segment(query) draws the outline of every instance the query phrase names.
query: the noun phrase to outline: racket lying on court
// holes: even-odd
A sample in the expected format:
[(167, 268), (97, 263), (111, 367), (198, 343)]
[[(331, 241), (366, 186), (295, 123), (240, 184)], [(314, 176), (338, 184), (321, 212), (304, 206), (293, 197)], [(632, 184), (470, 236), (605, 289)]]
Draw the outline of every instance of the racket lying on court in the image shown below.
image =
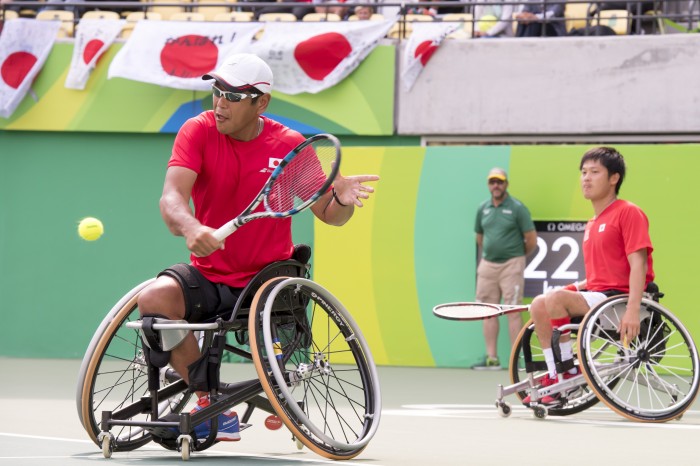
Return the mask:
[(465, 302), (439, 304), (432, 309), (435, 316), (445, 319), (462, 321), (481, 320), (488, 318), (495, 317), (510, 313), (527, 311), (530, 306), (522, 305), (500, 305), (487, 303)]
[[(243, 225), (253, 220), (264, 218), (284, 218), (300, 212), (309, 207), (330, 188), (339, 170), (341, 155), (340, 142), (331, 134), (318, 134), (301, 143), (282, 159), (252, 203), (238, 216), (225, 224), (212, 234), (217, 240), (222, 241)], [(264, 207), (263, 211), (253, 212), (262, 203)]]

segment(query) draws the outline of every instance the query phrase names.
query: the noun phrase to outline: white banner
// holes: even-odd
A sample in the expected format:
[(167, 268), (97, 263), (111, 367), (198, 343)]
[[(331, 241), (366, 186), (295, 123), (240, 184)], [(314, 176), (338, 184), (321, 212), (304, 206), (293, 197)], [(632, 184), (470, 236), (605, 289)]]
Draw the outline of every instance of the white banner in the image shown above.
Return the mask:
[(115, 57), (108, 70), (108, 79), (119, 77), (178, 89), (193, 90), (208, 90), (212, 84), (201, 79), (203, 75), (214, 70), (227, 54), (248, 52), (253, 38), (262, 27), (262, 23), (252, 22), (206, 22), (140, 21), (124, 46)]
[(448, 23), (414, 22), (412, 32), (404, 49), (401, 62), (401, 80), (407, 92), (412, 88), (421, 72), (444, 39), (462, 25), (461, 23)]
[(65, 88), (81, 90), (85, 89), (89, 77), (97, 62), (108, 49), (117, 37), (126, 21), (110, 19), (81, 19), (77, 27), (71, 64), (65, 83)]
[(9, 118), (28, 92), (34, 79), (42, 68), (52, 48), (61, 25), (59, 21), (41, 21), (21, 18), (5, 22), (0, 39), (0, 117)]
[(324, 22), (270, 22), (265, 25), (265, 31), (261, 39), (252, 46), (251, 50), (269, 64), (274, 74), (274, 90), (287, 94), (316, 93), (336, 85), (351, 73), (358, 66), (386, 35), (396, 20), (382, 21)]

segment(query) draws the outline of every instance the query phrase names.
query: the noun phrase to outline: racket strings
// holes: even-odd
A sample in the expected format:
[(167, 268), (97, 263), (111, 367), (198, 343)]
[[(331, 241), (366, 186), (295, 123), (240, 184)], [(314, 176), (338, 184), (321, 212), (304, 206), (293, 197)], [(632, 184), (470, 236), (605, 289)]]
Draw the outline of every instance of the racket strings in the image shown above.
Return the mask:
[(266, 202), (269, 210), (277, 212), (286, 212), (296, 209), (308, 201), (322, 194), (321, 190), (333, 172), (333, 166), (337, 158), (337, 147), (331, 140), (321, 139), (303, 147), (297, 154), (283, 169), (271, 186)]

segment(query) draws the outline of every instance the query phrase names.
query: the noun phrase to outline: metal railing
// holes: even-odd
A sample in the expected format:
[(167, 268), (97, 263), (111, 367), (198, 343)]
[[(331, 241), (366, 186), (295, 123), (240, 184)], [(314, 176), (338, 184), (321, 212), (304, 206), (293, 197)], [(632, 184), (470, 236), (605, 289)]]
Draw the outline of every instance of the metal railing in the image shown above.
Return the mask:
[[(257, 19), (257, 13), (271, 7), (280, 11), (290, 11), (294, 8), (308, 4), (309, 12), (313, 12), (315, 7), (348, 7), (350, 11), (358, 6), (372, 6), (376, 12), (389, 11), (387, 18), (399, 15), (399, 32), (396, 38), (405, 38), (410, 31), (411, 15), (415, 10), (429, 6), (432, 10), (433, 21), (449, 21), (441, 11), (449, 10), (473, 15), (466, 20), (472, 38), (479, 27), (479, 19), (473, 16), (476, 6), (513, 6), (518, 13), (526, 5), (537, 6), (546, 11), (558, 5), (564, 5), (564, 15), (538, 19), (543, 24), (541, 35), (545, 35), (546, 25), (557, 23), (571, 24), (576, 23), (584, 24), (576, 35), (596, 35), (600, 33), (599, 26), (610, 23), (600, 14), (611, 6), (623, 7), (627, 14), (617, 19), (628, 23), (626, 34), (654, 34), (670, 32), (700, 32), (700, 0), (668, 0), (660, 1), (632, 0), (624, 2), (594, 2), (558, 0), (489, 2), (481, 0), (465, 2), (445, 1), (425, 2), (376, 2), (368, 1), (349, 4), (336, 2), (320, 3), (240, 1), (236, 2), (200, 3), (195, 0), (182, 2), (126, 1), (6, 1), (0, 4), (0, 11), (11, 10), (29, 18), (38, 11), (45, 9), (65, 9), (75, 12), (74, 24), (78, 23), (83, 13), (92, 10), (109, 10), (121, 13), (136, 11), (152, 12), (164, 7), (181, 7), (190, 12), (208, 8), (227, 8), (233, 11), (251, 11)], [(581, 8), (574, 14), (566, 14), (567, 5), (588, 5), (585, 14)], [(511, 28), (517, 24), (517, 14), (507, 20), (512, 23)], [(564, 28), (571, 34), (570, 26)], [(464, 22), (465, 18), (453, 21)]]

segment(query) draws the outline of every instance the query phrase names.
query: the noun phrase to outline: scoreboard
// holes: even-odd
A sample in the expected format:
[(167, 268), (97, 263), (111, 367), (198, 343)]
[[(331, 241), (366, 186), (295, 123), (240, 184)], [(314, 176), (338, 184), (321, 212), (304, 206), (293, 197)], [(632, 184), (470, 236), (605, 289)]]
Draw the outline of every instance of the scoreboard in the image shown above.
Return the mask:
[(534, 221), (537, 234), (537, 248), (528, 258), (524, 274), (525, 280), (524, 297), (534, 297), (556, 287), (560, 287), (571, 283), (585, 279), (585, 273), (582, 248), (586, 222), (576, 221)]

